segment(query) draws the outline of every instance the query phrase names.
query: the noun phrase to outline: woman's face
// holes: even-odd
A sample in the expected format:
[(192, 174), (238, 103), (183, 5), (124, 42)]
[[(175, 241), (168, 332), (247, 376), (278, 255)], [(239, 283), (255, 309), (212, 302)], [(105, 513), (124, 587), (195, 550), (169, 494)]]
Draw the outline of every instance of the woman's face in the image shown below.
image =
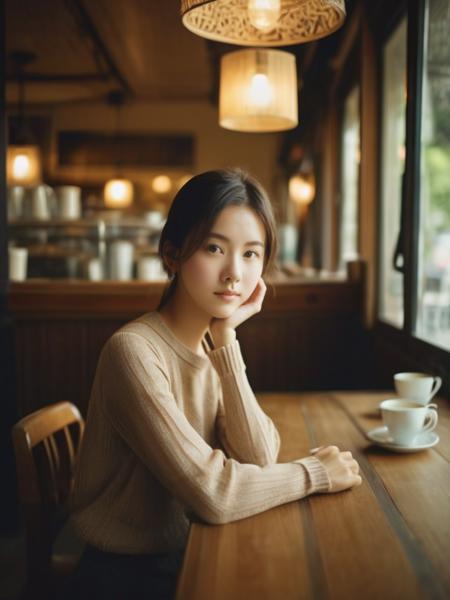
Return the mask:
[(182, 293), (184, 302), (207, 314), (208, 317), (225, 318), (229, 316), (251, 296), (262, 274), (264, 263), (266, 236), (264, 226), (257, 213), (248, 207), (231, 205), (225, 208), (218, 216), (208, 236), (198, 250), (178, 267), (178, 276), (177, 293)]

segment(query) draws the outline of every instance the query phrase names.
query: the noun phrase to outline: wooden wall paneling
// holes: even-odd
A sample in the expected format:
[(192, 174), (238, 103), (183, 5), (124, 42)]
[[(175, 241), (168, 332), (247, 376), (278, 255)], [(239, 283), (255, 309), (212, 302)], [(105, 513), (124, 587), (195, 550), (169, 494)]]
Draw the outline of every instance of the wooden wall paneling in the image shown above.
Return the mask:
[(286, 347), (285, 327), (285, 320), (269, 315), (261, 314), (239, 328), (237, 333), (242, 349), (243, 355), (247, 368), (247, 373), (250, 383), (255, 390), (283, 389), (286, 385), (285, 364)]
[(23, 416), (45, 405), (63, 400), (68, 400), (76, 404), (86, 416), (90, 391), (100, 351), (106, 341), (123, 323), (118, 320), (107, 321), (51, 319), (42, 321), (28, 320), (17, 321), (15, 325), (15, 341), (17, 361), (17, 399), (19, 416)]
[(319, 390), (340, 388), (353, 389), (369, 386), (373, 379), (371, 375), (372, 363), (369, 339), (363, 330), (360, 317), (355, 315), (300, 315), (294, 313), (284, 315), (283, 319), (275, 315), (256, 318), (241, 328), (238, 334), (247, 368), (248, 379), (256, 391), (282, 391)]
[[(86, 417), (90, 393), (100, 352), (108, 338), (125, 323), (142, 314), (156, 308), (160, 293), (148, 287), (125, 286), (117, 291), (113, 285), (100, 286), (95, 294), (95, 286), (71, 286), (41, 287), (31, 285), (12, 296), (12, 306), (15, 311), (15, 338), (17, 361), (18, 407), (20, 417), (47, 404), (63, 400), (73, 401)], [(362, 281), (322, 282), (279, 285), (270, 288), (262, 313), (240, 326), (238, 333), (251, 384), (256, 391), (277, 390), (329, 389), (339, 387), (354, 387), (360, 384), (367, 337), (361, 325)]]

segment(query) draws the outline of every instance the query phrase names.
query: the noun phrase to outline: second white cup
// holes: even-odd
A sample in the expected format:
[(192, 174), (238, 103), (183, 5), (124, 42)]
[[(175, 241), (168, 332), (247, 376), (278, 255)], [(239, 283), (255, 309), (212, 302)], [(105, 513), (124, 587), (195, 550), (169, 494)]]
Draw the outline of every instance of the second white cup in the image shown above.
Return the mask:
[(394, 375), (394, 383), (396, 391), (399, 397), (406, 399), (410, 399), (425, 405), (433, 398), (442, 385), (442, 380), (440, 377), (418, 372), (403, 372)]
[(405, 399), (389, 399), (384, 401), (380, 405), (381, 411), (384, 424), (387, 428), (390, 435), (395, 443), (402, 446), (409, 446), (413, 445), (417, 437), (424, 432), (433, 430), (436, 426), (438, 421), (437, 408), (437, 404), (430, 404), (425, 406), (417, 402)]

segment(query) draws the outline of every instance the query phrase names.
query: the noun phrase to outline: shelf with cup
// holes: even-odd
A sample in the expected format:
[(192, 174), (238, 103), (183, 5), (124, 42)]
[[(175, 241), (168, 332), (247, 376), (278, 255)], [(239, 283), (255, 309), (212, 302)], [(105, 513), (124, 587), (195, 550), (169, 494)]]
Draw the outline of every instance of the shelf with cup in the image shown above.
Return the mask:
[[(142, 217), (134, 216), (130, 217), (101, 214), (97, 216), (92, 215), (82, 219), (64, 219), (60, 218), (42, 219), (9, 219), (9, 241), (11, 247), (20, 247), (28, 249), (28, 278), (67, 278), (99, 280), (106, 279), (128, 280), (137, 278), (144, 279), (162, 279), (163, 275), (156, 257), (160, 233), (164, 223), (161, 218), (158, 223)], [(123, 267), (119, 274), (118, 270), (119, 262)]]

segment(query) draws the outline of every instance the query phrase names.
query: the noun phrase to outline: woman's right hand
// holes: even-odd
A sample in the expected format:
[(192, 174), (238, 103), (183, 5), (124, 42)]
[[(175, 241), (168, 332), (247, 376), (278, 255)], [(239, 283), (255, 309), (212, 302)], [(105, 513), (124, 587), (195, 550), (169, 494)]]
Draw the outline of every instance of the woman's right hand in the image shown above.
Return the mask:
[(322, 463), (326, 470), (330, 481), (330, 488), (327, 493), (332, 493), (342, 491), (361, 484), (362, 480), (359, 474), (359, 466), (357, 462), (349, 451), (340, 451), (337, 446), (326, 446), (311, 450), (311, 453)]

